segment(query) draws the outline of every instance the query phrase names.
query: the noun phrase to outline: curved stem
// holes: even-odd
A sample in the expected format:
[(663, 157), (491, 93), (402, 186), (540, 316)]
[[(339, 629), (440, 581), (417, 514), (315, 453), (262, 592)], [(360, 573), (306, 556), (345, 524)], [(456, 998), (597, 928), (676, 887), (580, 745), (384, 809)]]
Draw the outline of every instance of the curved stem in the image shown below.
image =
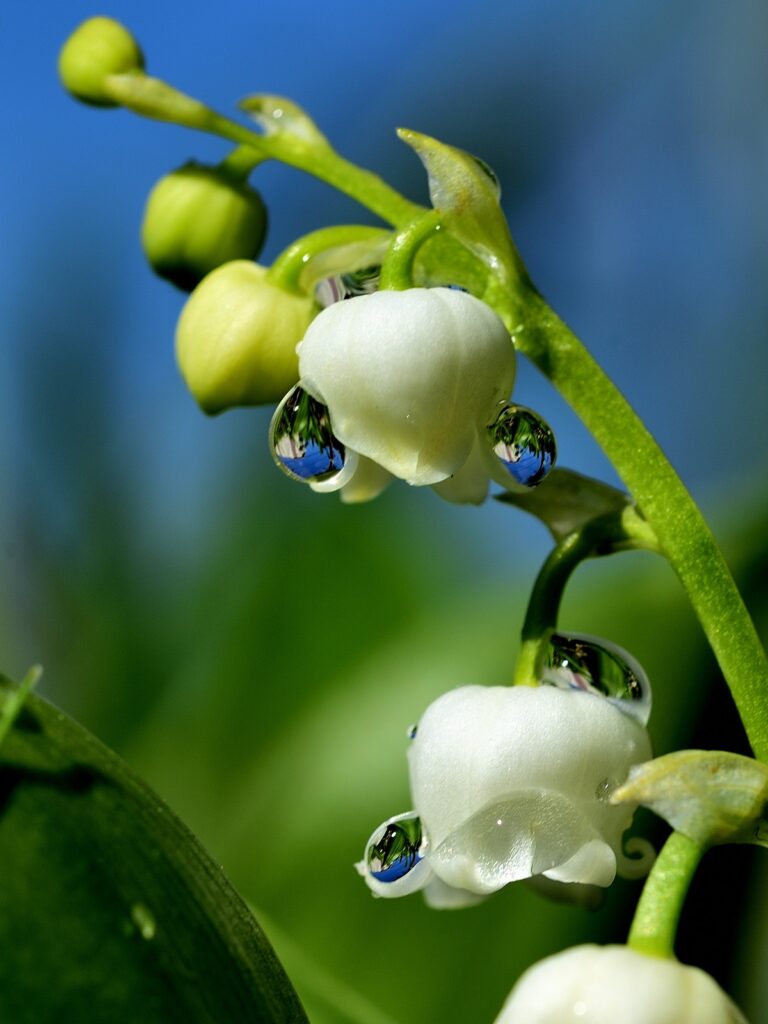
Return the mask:
[(674, 943), (680, 915), (693, 876), (705, 851), (703, 846), (681, 833), (673, 831), (662, 849), (647, 879), (637, 906), (628, 938), (627, 945), (639, 952), (666, 958), (674, 957)]
[(557, 316), (538, 293), (532, 291), (523, 296), (510, 297), (507, 307), (499, 307), (518, 348), (548, 377), (583, 420), (611, 460), (658, 539), (659, 548), (673, 566), (688, 595), (710, 643), (739, 710), (756, 757), (768, 761), (768, 661), (753, 624), (717, 544), (694, 501), (658, 445), (630, 405), (568, 327)]
[(423, 243), (441, 229), (441, 213), (435, 209), (422, 214), (394, 236), (383, 261), (380, 285), (381, 290), (404, 290), (413, 287), (413, 267), (416, 256)]
[(265, 155), (248, 146), (239, 145), (219, 162), (218, 169), (227, 175), (233, 181), (240, 183), (245, 182), (256, 167), (267, 159)]
[[(277, 257), (268, 271), (268, 276), (286, 290), (302, 292), (301, 280), (304, 275), (311, 272), (311, 268), (332, 249), (347, 247), (381, 244), (388, 242), (391, 232), (378, 228), (354, 225), (341, 225), (316, 230), (298, 239), (289, 246)], [(354, 269), (348, 260), (345, 265), (349, 269)]]
[(553, 548), (538, 574), (529, 599), (521, 635), (522, 643), (515, 670), (514, 685), (538, 686), (550, 635), (556, 625), (564, 590), (573, 572), (584, 560), (625, 550), (643, 548), (656, 551), (655, 540), (632, 506), (628, 504), (625, 509), (592, 519), (565, 537)]

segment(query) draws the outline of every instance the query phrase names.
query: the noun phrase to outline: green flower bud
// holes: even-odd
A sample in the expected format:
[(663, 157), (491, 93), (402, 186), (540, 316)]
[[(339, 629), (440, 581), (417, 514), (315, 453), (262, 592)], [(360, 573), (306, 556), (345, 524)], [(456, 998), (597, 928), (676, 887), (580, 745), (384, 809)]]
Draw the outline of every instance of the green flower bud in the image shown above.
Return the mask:
[(190, 291), (212, 270), (232, 260), (256, 258), (262, 247), (266, 231), (267, 214), (259, 193), (248, 184), (221, 168), (190, 162), (160, 180), (151, 191), (146, 205), (141, 232), (142, 244), (149, 263), (158, 275), (171, 281), (183, 290)]
[(237, 260), (223, 265), (205, 277), (189, 298), (181, 314), (176, 335), (176, 353), (181, 372), (194, 397), (205, 412), (214, 414), (233, 406), (268, 403), (278, 401), (298, 379), (297, 345), (319, 308), (311, 297), (290, 293), (270, 280), (264, 267), (246, 260)]
[(60, 53), (58, 69), (61, 80), (66, 89), (79, 100), (97, 106), (112, 107), (118, 105), (105, 88), (105, 79), (112, 74), (120, 74), (132, 71), (144, 71), (144, 57), (133, 35), (120, 23), (108, 17), (94, 17), (83, 22), (67, 39)]

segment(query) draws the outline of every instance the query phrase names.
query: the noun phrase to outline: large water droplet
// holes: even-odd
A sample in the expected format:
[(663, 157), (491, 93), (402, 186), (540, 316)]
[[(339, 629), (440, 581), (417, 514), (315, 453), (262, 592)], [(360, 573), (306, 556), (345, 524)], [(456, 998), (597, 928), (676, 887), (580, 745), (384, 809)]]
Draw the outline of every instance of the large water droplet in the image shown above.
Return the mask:
[(339, 301), (361, 295), (369, 294), (378, 290), (381, 271), (380, 265), (374, 265), (327, 278), (317, 284), (315, 291), (316, 300), (321, 306), (326, 307)]
[(415, 868), (421, 861), (426, 850), (426, 840), (419, 817), (414, 811), (391, 819), (383, 824), (374, 832), (366, 848), (365, 863), (369, 872), (373, 878), (381, 882), (392, 883), (401, 879)]
[(651, 689), (646, 673), (633, 656), (620, 647), (600, 638), (585, 635), (556, 633), (551, 636), (541, 682), (565, 689), (576, 689), (603, 696), (645, 725), (649, 718), (651, 707)]
[(505, 404), (493, 424), (487, 426), (487, 432), (494, 454), (515, 482), (527, 487), (533, 487), (541, 483), (553, 466), (556, 458), (556, 445), (554, 435), (548, 424), (534, 411), (522, 406)]
[(314, 483), (330, 480), (341, 472), (347, 460), (345, 446), (333, 435), (327, 407), (307, 393), (302, 387), (296, 386), (286, 396), (277, 408), (270, 424), (270, 447), (276, 463), (289, 477), (303, 482)]

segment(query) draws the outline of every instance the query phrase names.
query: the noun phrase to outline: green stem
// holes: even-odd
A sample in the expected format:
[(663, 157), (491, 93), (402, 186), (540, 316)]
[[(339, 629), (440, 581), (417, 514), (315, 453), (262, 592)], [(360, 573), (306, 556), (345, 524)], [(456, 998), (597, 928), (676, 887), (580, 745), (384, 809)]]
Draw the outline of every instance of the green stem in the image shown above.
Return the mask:
[[(366, 226), (350, 225), (340, 225), (317, 230), (299, 238), (284, 250), (274, 261), (268, 272), (268, 276), (282, 287), (290, 291), (303, 292), (302, 281), (306, 276), (317, 277), (324, 275), (325, 271), (319, 275), (312, 273), (312, 267), (322, 262), (324, 266), (330, 250), (387, 243), (392, 233), (383, 229)], [(344, 265), (347, 270), (354, 270), (353, 261), (346, 257)], [(370, 263), (369, 257), (365, 262)]]
[(628, 505), (625, 509), (594, 518), (565, 537), (553, 548), (538, 574), (530, 596), (521, 634), (522, 643), (515, 670), (514, 685), (538, 686), (550, 635), (556, 624), (565, 587), (576, 568), (586, 559), (631, 549), (656, 550), (655, 539), (632, 506)]
[(548, 377), (583, 420), (612, 462), (657, 537), (660, 551), (667, 557), (685, 588), (714, 652), (742, 718), (755, 755), (761, 760), (768, 760), (768, 661), (746, 608), (716, 542), (692, 498), (656, 442), (630, 405), (582, 344), (536, 292), (524, 296), (522, 322), (516, 318), (520, 313), (519, 296), (498, 310), (505, 319), (519, 349)]
[(627, 942), (630, 948), (642, 953), (665, 958), (674, 958), (674, 943), (681, 911), (693, 876), (705, 851), (703, 846), (681, 833), (673, 831), (662, 849), (647, 879), (637, 906)]
[(253, 147), (241, 145), (232, 150), (218, 165), (218, 169), (224, 173), (234, 182), (241, 183), (246, 181), (255, 167), (267, 159), (265, 155), (253, 149)]
[(413, 270), (415, 257), (424, 242), (442, 229), (440, 211), (431, 210), (420, 215), (393, 237), (383, 262), (380, 283), (380, 290), (405, 290), (413, 287)]

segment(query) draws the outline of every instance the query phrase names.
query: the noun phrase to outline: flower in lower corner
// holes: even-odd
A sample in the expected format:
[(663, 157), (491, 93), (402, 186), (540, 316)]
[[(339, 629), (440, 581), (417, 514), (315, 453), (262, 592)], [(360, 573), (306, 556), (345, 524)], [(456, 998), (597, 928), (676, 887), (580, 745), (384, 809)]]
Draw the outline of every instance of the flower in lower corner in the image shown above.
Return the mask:
[(374, 894), (390, 898), (422, 889), (429, 904), (440, 907), (467, 906), (517, 880), (542, 878), (561, 883), (607, 887), (618, 873), (632, 878), (648, 870), (650, 849), (640, 859), (624, 853), (623, 835), (631, 823), (636, 804), (611, 804), (609, 793), (626, 778), (631, 767), (650, 758), (652, 748), (641, 716), (622, 708), (616, 698), (552, 675), (552, 685), (504, 687), (465, 686), (442, 695), (428, 708), (415, 728), (408, 753), (413, 811), (388, 820), (369, 839), (363, 860), (357, 867)]
[(500, 318), (484, 302), (461, 290), (439, 287), (359, 294), (331, 303), (313, 320), (298, 348), (300, 382), (277, 409), (271, 428), (272, 451), (279, 466), (295, 478), (310, 483), (316, 491), (340, 490), (344, 501), (366, 500), (378, 494), (394, 476), (414, 485), (432, 485), (446, 500), (481, 503), (492, 477), (512, 488), (533, 486), (546, 476), (554, 461), (554, 439), (548, 426), (532, 411), (506, 403), (516, 376), (513, 341)]
[(589, 1024), (698, 1024), (746, 1024), (746, 1019), (712, 978), (700, 969), (682, 964), (675, 960), (649, 956), (625, 946), (581, 945), (550, 957), (536, 964), (523, 974), (508, 998), (494, 1024), (561, 1024), (565, 1020)]

